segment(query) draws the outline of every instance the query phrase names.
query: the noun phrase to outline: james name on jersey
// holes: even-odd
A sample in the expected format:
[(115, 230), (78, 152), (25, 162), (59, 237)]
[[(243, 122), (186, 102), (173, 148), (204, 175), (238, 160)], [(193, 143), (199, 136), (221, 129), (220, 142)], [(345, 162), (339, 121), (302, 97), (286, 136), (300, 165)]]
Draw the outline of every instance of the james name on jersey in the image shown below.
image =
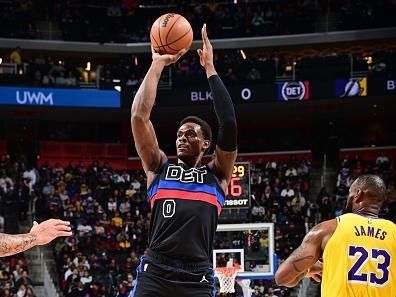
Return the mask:
[(384, 240), (385, 239), (388, 232), (382, 230), (382, 229), (368, 226), (364, 226), (360, 225), (362, 226), (354, 226), (355, 230), (355, 235), (358, 236), (365, 236), (372, 237), (377, 239)]

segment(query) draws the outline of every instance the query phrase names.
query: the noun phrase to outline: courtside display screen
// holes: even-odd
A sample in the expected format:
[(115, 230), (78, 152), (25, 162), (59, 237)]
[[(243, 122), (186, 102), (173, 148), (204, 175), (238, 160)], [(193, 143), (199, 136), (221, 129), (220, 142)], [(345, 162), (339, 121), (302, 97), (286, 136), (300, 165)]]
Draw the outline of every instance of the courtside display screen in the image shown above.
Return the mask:
[(113, 90), (70, 89), (52, 88), (34, 88), (12, 87), (0, 87), (0, 105), (34, 106), (63, 107), (82, 107), (105, 108), (120, 108), (120, 93)]

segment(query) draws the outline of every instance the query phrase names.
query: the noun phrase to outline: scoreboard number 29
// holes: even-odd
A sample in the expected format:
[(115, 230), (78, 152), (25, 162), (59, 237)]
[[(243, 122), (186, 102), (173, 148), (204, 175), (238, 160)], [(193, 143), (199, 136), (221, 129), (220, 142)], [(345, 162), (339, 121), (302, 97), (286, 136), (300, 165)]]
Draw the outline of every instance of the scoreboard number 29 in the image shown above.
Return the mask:
[(229, 186), (228, 191), (228, 195), (225, 206), (229, 208), (233, 208), (237, 207), (238, 208), (249, 207), (250, 203), (250, 163), (246, 162), (236, 162), (234, 165), (232, 175)]

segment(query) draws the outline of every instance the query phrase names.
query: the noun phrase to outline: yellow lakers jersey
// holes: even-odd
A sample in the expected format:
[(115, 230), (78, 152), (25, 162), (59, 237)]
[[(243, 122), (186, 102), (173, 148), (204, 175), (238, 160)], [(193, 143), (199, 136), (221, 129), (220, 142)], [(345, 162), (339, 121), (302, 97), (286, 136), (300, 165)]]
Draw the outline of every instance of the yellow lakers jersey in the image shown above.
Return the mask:
[(382, 219), (374, 219), (355, 214), (345, 214), (337, 218), (337, 227), (334, 233), (329, 240), (323, 252), (322, 293), (322, 297), (396, 297), (396, 225), (389, 221)]

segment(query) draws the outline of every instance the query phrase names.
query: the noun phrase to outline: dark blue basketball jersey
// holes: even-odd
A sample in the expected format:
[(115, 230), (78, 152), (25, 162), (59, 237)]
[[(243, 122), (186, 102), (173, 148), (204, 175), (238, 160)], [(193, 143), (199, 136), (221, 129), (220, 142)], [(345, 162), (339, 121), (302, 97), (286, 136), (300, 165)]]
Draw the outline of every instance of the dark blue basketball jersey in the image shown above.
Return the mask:
[(166, 162), (161, 168), (150, 186), (148, 192), (152, 210), (151, 217), (148, 249), (174, 259), (190, 263), (197, 261), (209, 261), (212, 254), (214, 238), (217, 226), (217, 221), (225, 200), (225, 194), (220, 185), (219, 181), (210, 168), (206, 165), (198, 168), (186, 168), (184, 164), (176, 165)]

